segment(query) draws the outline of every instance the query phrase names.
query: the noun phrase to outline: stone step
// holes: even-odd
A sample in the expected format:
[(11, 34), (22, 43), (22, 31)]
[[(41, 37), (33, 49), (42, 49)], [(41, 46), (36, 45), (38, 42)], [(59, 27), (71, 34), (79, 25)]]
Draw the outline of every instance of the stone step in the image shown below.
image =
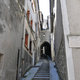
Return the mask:
[(46, 77), (42, 76), (44, 77), (33, 77), (36, 78), (41, 78), (39, 79), (43, 78), (46, 79), (44, 78), (49, 78), (51, 77)]
[(46, 79), (42, 78), (34, 78), (31, 80), (51, 80), (48, 78), (44, 78)]
[(45, 62), (43, 62), (43, 63), (38, 71), (35, 75), (32, 80), (50, 80), (49, 67), (49, 62), (47, 61)]
[(35, 77), (49, 77), (49, 75), (35, 75)]

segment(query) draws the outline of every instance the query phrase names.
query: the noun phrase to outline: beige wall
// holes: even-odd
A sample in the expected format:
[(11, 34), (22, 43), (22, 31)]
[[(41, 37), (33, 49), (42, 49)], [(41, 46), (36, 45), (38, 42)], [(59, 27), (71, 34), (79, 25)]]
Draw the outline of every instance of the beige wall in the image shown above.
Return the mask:
[(80, 80), (80, 37), (79, 39), (80, 35), (80, 0), (66, 0), (67, 4), (66, 2), (67, 6), (68, 17), (69, 23), (70, 33), (70, 37), (72, 34), (72, 37), (71, 37), (69, 42), (70, 46), (72, 49), (73, 61), (74, 65), (75, 79), (76, 80)]
[(74, 68), (75, 74), (75, 80), (80, 80), (80, 49), (72, 49), (73, 55), (72, 53), (73, 57)]
[(66, 0), (67, 4), (67, 8), (69, 21), (70, 25), (69, 23), (70, 27), (70, 31), (72, 35), (80, 35), (80, 0)]

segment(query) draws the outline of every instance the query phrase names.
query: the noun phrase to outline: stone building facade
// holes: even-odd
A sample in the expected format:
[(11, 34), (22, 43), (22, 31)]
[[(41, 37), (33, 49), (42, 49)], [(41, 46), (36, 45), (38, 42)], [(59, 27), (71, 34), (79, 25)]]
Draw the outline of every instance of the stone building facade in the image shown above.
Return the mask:
[[(33, 65), (34, 65), (35, 61), (34, 58), (37, 53), (36, 47), (38, 46), (34, 45), (38, 42), (37, 41), (36, 37), (38, 33), (36, 29), (38, 29), (38, 25), (39, 26), (37, 22), (39, 20), (38, 16), (38, 12), (39, 8), (38, 1), (36, 0), (22, 0), (24, 1), (20, 0), (0, 0), (0, 80), (13, 80), (20, 79), (26, 71), (28, 69)], [(35, 59), (37, 60), (37, 55)], [(28, 4), (29, 2), (29, 6)], [(29, 8), (29, 12), (28, 10)]]
[[(44, 53), (44, 54), (48, 55), (49, 57), (51, 57), (51, 35), (50, 35), (51, 33), (50, 33), (50, 28), (48, 24), (50, 22), (48, 20), (44, 20), (44, 18), (41, 23), (42, 23), (42, 27), (40, 28), (40, 34), (39, 35), (40, 35), (40, 44), (39, 44), (39, 49), (40, 49), (40, 57), (41, 57), (41, 55)], [(44, 50), (43, 50), (43, 47), (44, 47)], [(47, 51), (47, 50), (49, 50)], [(47, 49), (46, 49), (47, 48)], [(49, 52), (48, 52), (49, 51)]]
[(80, 19), (79, 15), (80, 11), (79, 8), (80, 10), (80, 5), (78, 4), (80, 4), (79, 0), (57, 0), (56, 4), (57, 6), (56, 16), (57, 16), (55, 28), (55, 46), (54, 44), (55, 50), (56, 66), (57, 66), (59, 73), (60, 76), (62, 80), (80, 80), (80, 76), (79, 78), (80, 72), (80, 64), (79, 62), (80, 56), (79, 52), (80, 54), (80, 33), (79, 29), (80, 31), (80, 25), (79, 27), (80, 23)]
[[(12, 0), (6, 0), (8, 1), (2, 0), (0, 0), (0, 80), (14, 80), (16, 79), (17, 65), (17, 59), (18, 51), (22, 52), (21, 51), (21, 42), (22, 36), (23, 20), (23, 16), (21, 16), (21, 11), (19, 7), (17, 2)], [(22, 4), (24, 3), (23, 1)]]
[(68, 80), (67, 71), (67, 66), (66, 59), (65, 46), (64, 33), (62, 20), (62, 16), (61, 7), (60, 0), (57, 0), (57, 5), (56, 18), (56, 24), (54, 30), (55, 28), (54, 33), (54, 43), (55, 57), (56, 67), (57, 67), (59, 75), (61, 79), (62, 80)]

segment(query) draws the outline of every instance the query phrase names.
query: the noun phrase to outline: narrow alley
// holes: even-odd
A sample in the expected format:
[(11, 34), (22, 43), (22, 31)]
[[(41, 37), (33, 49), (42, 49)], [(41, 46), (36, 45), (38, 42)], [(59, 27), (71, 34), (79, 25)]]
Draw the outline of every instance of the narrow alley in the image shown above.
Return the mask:
[(80, 0), (0, 0), (0, 80), (80, 80)]

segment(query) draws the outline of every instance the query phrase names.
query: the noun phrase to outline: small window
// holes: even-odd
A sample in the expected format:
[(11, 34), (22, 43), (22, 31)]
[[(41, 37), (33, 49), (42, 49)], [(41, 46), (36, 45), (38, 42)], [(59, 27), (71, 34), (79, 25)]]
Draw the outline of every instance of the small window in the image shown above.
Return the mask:
[(27, 10), (27, 18), (29, 22), (30, 13), (30, 10)]
[(26, 30), (25, 35), (25, 45), (27, 48), (28, 44), (28, 34)]
[(32, 28), (33, 24), (33, 20), (31, 20), (31, 24), (30, 24)]

